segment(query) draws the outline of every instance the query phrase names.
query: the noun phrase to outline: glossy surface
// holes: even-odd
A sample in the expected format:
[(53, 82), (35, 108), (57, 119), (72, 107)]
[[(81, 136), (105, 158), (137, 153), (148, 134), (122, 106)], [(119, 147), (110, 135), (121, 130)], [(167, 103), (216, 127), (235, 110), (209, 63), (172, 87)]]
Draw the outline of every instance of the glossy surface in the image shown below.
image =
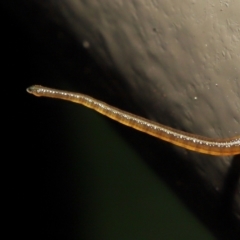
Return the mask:
[(48, 97), (60, 99), (69, 101), (81, 104), (98, 112), (104, 115), (125, 125), (146, 133), (155, 137), (186, 149), (201, 153), (212, 155), (217, 155), (221, 156), (226, 155), (233, 155), (240, 154), (240, 136), (230, 138), (220, 139), (214, 139), (188, 133), (175, 129), (169, 127), (138, 116), (119, 109), (109, 105), (101, 101), (95, 99), (89, 96), (83, 94), (60, 90), (44, 87), (39, 85), (35, 85), (28, 88), (27, 91), (32, 94), (36, 96), (43, 97)]

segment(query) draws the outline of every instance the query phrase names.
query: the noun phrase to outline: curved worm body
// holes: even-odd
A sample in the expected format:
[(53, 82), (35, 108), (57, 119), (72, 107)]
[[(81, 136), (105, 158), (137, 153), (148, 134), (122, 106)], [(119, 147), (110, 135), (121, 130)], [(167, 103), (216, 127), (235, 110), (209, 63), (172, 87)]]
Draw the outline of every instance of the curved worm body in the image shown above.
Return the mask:
[(220, 139), (215, 139), (204, 137), (197, 135), (188, 133), (168, 127), (164, 125), (146, 119), (111, 106), (101, 101), (95, 99), (89, 96), (83, 94), (48, 88), (39, 85), (35, 85), (28, 88), (27, 89), (28, 92), (36, 96), (50, 97), (53, 98), (61, 99), (81, 104), (98, 112), (104, 115), (125, 125), (148, 134), (186, 149), (205, 154), (222, 156), (225, 155), (233, 155), (240, 154), (240, 136), (230, 138)]

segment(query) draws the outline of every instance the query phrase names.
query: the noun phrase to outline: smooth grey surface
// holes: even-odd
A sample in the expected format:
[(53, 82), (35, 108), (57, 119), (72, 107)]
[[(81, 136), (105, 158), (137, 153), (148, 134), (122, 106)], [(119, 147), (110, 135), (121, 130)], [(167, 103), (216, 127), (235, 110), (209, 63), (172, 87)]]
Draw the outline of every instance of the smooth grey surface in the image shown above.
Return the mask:
[[(238, 93), (239, 85), (238, 81), (240, 69), (239, 64), (240, 58), (239, 41), (240, 3), (235, 1), (226, 2), (212, 1), (197, 3), (193, 1), (169, 1), (165, 2), (159, 1), (103, 1), (83, 1), (69, 0), (62, 3), (62, 12), (80, 41), (89, 43), (89, 51), (98, 60), (120, 72), (122, 76), (128, 79), (128, 89), (138, 101), (133, 103), (147, 108), (146, 113), (147, 117), (159, 120), (163, 119), (161, 105), (167, 105), (174, 121), (181, 122), (181, 127), (193, 133), (194, 127), (200, 129), (200, 134), (216, 137), (231, 136), (239, 134), (238, 114), (239, 104)], [(159, 116), (152, 116), (147, 111), (154, 112)], [(198, 110), (204, 108), (204, 115)]]
[[(73, 31), (82, 43), (88, 43), (88, 51), (100, 64), (104, 63), (105, 68), (113, 68), (126, 80), (125, 89), (129, 94), (128, 99), (131, 104), (143, 109), (145, 117), (182, 129), (186, 131), (211, 137), (228, 137), (240, 134), (239, 122), (240, 118), (239, 111), (240, 106), (239, 95), (240, 57), (240, 2), (236, 1), (180, 1), (82, 1), (70, 0), (60, 3), (60, 10), (65, 17)], [(230, 162), (230, 158), (216, 158), (190, 154), (192, 166), (205, 182), (218, 192), (222, 189), (226, 173)], [(119, 85), (120, 89), (123, 84), (115, 80), (113, 84)], [(180, 150), (183, 155), (188, 154)]]

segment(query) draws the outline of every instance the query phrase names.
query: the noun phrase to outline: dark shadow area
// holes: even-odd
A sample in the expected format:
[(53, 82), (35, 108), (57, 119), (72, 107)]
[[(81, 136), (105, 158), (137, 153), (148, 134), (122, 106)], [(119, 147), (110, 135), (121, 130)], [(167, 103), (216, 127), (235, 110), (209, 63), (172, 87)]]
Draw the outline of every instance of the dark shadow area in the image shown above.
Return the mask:
[(222, 205), (221, 205), (223, 212), (225, 215), (224, 219), (232, 219), (232, 228), (236, 229), (237, 236), (240, 236), (240, 229), (238, 219), (235, 218), (233, 214), (237, 215), (238, 214), (234, 212), (234, 202), (235, 204), (237, 194), (239, 194), (239, 189), (240, 169), (240, 156), (238, 155), (237, 155), (233, 157), (230, 167), (228, 171), (223, 189), (222, 194), (222, 200), (221, 198)]
[[(223, 195), (217, 193), (214, 195), (212, 190), (206, 185), (203, 182), (199, 175), (192, 171), (193, 169), (190, 164), (187, 163), (186, 159), (182, 158), (177, 154), (175, 152), (172, 145), (153, 138), (144, 134), (140, 134), (141, 138), (138, 132), (132, 132), (128, 134), (128, 129), (121, 129), (120, 132), (126, 134), (125, 139), (126, 137), (142, 156), (143, 158), (156, 173), (162, 179), (167, 183), (192, 212), (194, 212), (203, 223), (216, 235), (217, 239), (239, 239), (240, 233), (239, 219), (235, 216), (232, 207), (231, 209), (233, 198), (237, 191), (237, 186), (239, 178), (240, 169), (239, 168), (239, 156), (235, 156), (232, 161), (231, 168), (228, 173), (224, 190), (222, 191)], [(138, 146), (145, 146), (141, 148)], [(122, 127), (118, 126), (116, 127), (120, 128)]]
[(234, 200), (234, 198), (237, 193), (238, 186), (240, 175), (240, 156), (238, 155), (237, 155), (233, 157), (228, 173), (226, 177), (225, 184), (222, 193), (223, 210), (224, 208), (226, 212), (230, 212), (232, 211), (232, 207)]

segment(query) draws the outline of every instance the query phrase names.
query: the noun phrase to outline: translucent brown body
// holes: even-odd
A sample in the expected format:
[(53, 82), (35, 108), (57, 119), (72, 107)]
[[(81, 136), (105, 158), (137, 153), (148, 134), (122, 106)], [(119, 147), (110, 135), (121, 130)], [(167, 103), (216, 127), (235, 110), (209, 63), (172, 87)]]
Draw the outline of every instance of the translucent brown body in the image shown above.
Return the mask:
[(226, 155), (233, 155), (240, 154), (240, 136), (230, 138), (216, 139), (208, 138), (174, 129), (166, 126), (146, 119), (111, 106), (105, 103), (83, 94), (48, 88), (38, 85), (34, 85), (27, 89), (28, 92), (37, 96), (49, 97), (54, 98), (61, 99), (81, 104), (125, 125), (146, 133), (148, 134), (186, 149), (201, 153), (212, 155), (217, 155), (221, 156)]

